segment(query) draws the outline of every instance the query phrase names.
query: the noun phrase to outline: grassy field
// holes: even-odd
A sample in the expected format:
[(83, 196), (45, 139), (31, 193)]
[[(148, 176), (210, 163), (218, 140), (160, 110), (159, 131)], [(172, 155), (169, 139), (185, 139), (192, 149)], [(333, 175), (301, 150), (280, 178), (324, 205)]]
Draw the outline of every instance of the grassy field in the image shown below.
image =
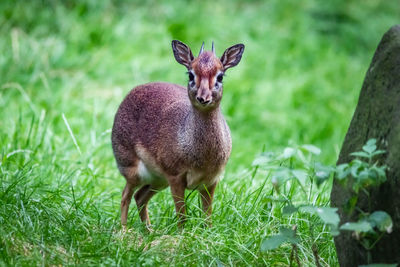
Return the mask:
[[(287, 146), (314, 144), (322, 149), (322, 155), (315, 159), (329, 165), (334, 164), (353, 112), (364, 75), (382, 34), (400, 19), (400, 6), (394, 1), (378, 0), (356, 1), (343, 0), (267, 1), (175, 1), (171, 2), (143, 1), (22, 1), (2, 0), (0, 7), (0, 265), (9, 266), (67, 265), (180, 266), (288, 266), (292, 246), (288, 245), (267, 253), (260, 252), (261, 240), (278, 231), (281, 225), (297, 225), (300, 238), (299, 255), (304, 266), (314, 266), (311, 244), (316, 243), (323, 266), (338, 266), (333, 242), (328, 229), (313, 217), (282, 216), (280, 205), (270, 201), (275, 195), (268, 171), (256, 172), (251, 162), (262, 151), (281, 151)], [(240, 42), (246, 45), (242, 62), (226, 74), (224, 89), (223, 110), (232, 132), (233, 151), (223, 179), (217, 188), (212, 228), (204, 230), (197, 192), (187, 192), (189, 222), (184, 231), (177, 230), (173, 202), (168, 189), (153, 198), (149, 206), (154, 232), (148, 234), (139, 221), (136, 209), (132, 204), (128, 222), (129, 230), (123, 234), (119, 222), (119, 202), (124, 183), (115, 166), (110, 143), (110, 131), (115, 113), (124, 96), (136, 85), (152, 81), (163, 81), (186, 84), (185, 68), (174, 61), (170, 43), (172, 39), (178, 39), (190, 45), (196, 55), (203, 40), (208, 50), (215, 41), (217, 54), (221, 54), (227, 47)], [(296, 190), (296, 184), (288, 184), (288, 191), (297, 202), (312, 202), (319, 205), (329, 205), (329, 186), (308, 191), (308, 195)], [(310, 242), (310, 222), (317, 224)]]

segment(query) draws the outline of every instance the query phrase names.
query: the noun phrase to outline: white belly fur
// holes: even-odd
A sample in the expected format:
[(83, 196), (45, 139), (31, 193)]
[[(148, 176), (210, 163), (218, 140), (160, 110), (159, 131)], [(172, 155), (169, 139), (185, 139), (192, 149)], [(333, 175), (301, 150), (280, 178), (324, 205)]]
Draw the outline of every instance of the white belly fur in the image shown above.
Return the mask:
[[(168, 182), (162, 174), (161, 170), (157, 166), (152, 158), (146, 151), (143, 147), (137, 146), (136, 152), (141, 159), (138, 165), (138, 174), (141, 181), (141, 185), (151, 185), (155, 188), (160, 189), (166, 188), (168, 186)], [(205, 171), (198, 171), (189, 169), (186, 175), (186, 179), (187, 189), (196, 189), (203, 190), (204, 186), (208, 186), (213, 184), (219, 180), (221, 174), (223, 169), (221, 169), (219, 173), (211, 174)]]
[[(141, 185), (146, 185), (148, 184), (153, 186), (153, 187), (162, 189), (168, 186), (168, 183), (164, 176), (151, 169), (147, 167), (143, 161), (139, 161), (138, 169), (138, 173), (141, 181)], [(215, 175), (210, 181), (209, 177), (208, 180), (206, 176), (203, 172), (194, 171), (189, 169), (186, 176), (187, 189), (195, 189), (202, 190), (206, 186), (211, 185), (220, 180), (220, 174)]]
[(151, 185), (156, 188), (164, 188), (168, 186), (168, 183), (166, 179), (160, 174), (153, 170), (152, 170), (145, 165), (142, 160), (139, 161), (138, 170), (138, 174), (140, 178), (141, 182), (141, 185), (147, 185), (147, 184)]

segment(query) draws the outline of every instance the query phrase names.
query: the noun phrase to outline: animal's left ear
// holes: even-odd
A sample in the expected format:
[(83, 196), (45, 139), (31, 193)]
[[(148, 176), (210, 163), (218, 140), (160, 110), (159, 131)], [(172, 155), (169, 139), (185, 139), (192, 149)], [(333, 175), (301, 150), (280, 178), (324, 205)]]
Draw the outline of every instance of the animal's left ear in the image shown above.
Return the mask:
[(244, 47), (246, 47), (242, 44), (237, 44), (233, 46), (225, 50), (225, 51), (220, 59), (222, 64), (223, 64), (224, 70), (228, 70), (227, 69), (235, 66), (240, 62), (242, 55), (244, 51)]

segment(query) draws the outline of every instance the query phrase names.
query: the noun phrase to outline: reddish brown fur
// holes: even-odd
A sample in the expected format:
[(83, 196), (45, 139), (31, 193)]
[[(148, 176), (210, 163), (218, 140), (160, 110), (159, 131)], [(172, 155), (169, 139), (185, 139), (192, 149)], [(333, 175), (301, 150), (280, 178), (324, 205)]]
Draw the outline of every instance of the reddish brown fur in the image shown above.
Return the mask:
[[(177, 46), (180, 50), (174, 51), (175, 57), (182, 63), (193, 69), (199, 82), (197, 90), (187, 89), (178, 85), (160, 82), (141, 85), (132, 90), (126, 97), (121, 104), (116, 115), (112, 131), (112, 145), (118, 168), (127, 181), (122, 197), (121, 206), (121, 224), (126, 225), (128, 209), (131, 199), (136, 188), (141, 188), (135, 193), (135, 198), (139, 211), (140, 218), (148, 224), (150, 223), (147, 211), (147, 203), (155, 193), (169, 185), (174, 199), (177, 213), (180, 217), (180, 222), (184, 222), (184, 192), (186, 188), (197, 188), (200, 192), (204, 210), (206, 214), (211, 215), (211, 204), (218, 177), (228, 160), (231, 150), (231, 141), (229, 129), (220, 111), (219, 104), (222, 94), (222, 87), (214, 89), (215, 77), (223, 68), (221, 61), (211, 52), (204, 52), (197, 58), (193, 60), (191, 51), (183, 50), (187, 46), (181, 43)], [(200, 105), (196, 99), (197, 92), (209, 92), (210, 105)]]
[(198, 75), (202, 77), (210, 79), (214, 77), (217, 73), (217, 71), (221, 71), (223, 70), (223, 66), (219, 59), (210, 51), (206, 51), (201, 54), (197, 58), (193, 60), (192, 64), (192, 68), (195, 72)]
[[(135, 151), (139, 145), (147, 149), (157, 162), (163, 174), (172, 176), (180, 174), (189, 167), (194, 166), (198, 169), (206, 168), (212, 172), (217, 171), (222, 163), (223, 165), (229, 155), (230, 149), (221, 148), (220, 140), (215, 135), (220, 133), (216, 131), (216, 126), (225, 121), (218, 121), (223, 118), (218, 109), (204, 114), (193, 108), (187, 96), (187, 89), (177, 84), (159, 83), (151, 83), (139, 86), (130, 92), (121, 105), (116, 115), (112, 135), (112, 142), (117, 162), (120, 167), (130, 167), (135, 160), (139, 160)], [(177, 128), (186, 129), (189, 118), (203, 124), (202, 127), (195, 127), (193, 141), (199, 143), (198, 147), (194, 145), (187, 149), (183, 149), (176, 146), (177, 140)], [(212, 159), (206, 156), (211, 153), (213, 155)]]

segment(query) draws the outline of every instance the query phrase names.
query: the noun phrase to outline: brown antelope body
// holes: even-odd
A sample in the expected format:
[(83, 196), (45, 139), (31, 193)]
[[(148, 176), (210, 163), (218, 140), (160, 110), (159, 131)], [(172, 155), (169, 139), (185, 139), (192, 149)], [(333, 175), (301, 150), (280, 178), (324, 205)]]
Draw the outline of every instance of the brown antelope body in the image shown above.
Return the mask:
[(121, 209), (121, 225), (126, 225), (129, 205), (134, 192), (136, 202), (141, 220), (150, 225), (147, 209), (147, 203), (156, 192), (170, 186), (180, 224), (184, 222), (185, 216), (184, 195), (185, 189), (198, 189), (200, 193), (204, 210), (207, 216), (211, 215), (211, 206), (214, 192), (218, 179), (228, 160), (231, 150), (231, 141), (230, 132), (219, 107), (222, 96), (222, 78), (225, 70), (238, 64), (244, 50), (244, 45), (240, 44), (231, 47), (226, 50), (220, 59), (215, 56), (214, 48), (210, 51), (203, 51), (203, 45), (198, 57), (194, 58), (190, 48), (175, 39), (172, 43), (174, 55), (177, 61), (188, 68), (189, 81), (187, 88), (173, 84), (160, 82), (144, 84), (133, 89), (122, 102), (116, 114), (112, 132), (112, 145), (118, 168), (127, 181), (122, 194)]

